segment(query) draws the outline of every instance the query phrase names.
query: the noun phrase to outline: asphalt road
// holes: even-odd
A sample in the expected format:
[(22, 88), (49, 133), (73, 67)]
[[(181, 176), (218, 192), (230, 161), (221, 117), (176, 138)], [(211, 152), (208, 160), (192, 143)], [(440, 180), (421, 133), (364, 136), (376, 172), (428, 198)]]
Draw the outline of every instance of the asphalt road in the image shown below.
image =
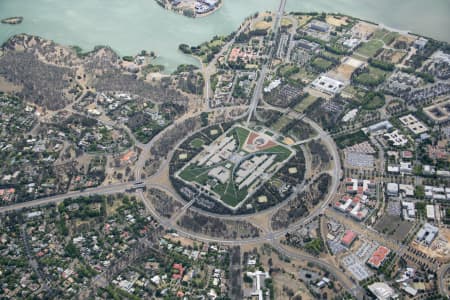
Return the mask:
[(448, 264), (441, 266), (441, 267), (438, 271), (437, 277), (438, 283), (438, 289), (441, 295), (443, 295), (450, 299), (450, 294), (449, 290), (448, 285), (446, 282), (446, 275), (449, 271), (450, 273), (450, 264)]
[[(260, 99), (262, 99), (264, 81), (267, 74), (268, 68), (271, 65), (273, 52), (276, 50), (272, 47), (269, 53), (269, 58), (266, 63), (262, 66), (256, 86), (251, 100), (248, 114), (247, 123), (249, 123), (258, 105)], [(273, 28), (273, 32), (275, 33), (274, 40), (276, 40), (279, 33), (278, 30), (280, 26), (281, 20), (284, 13), (287, 0), (281, 0), (279, 7), (277, 11), (275, 20)]]
[(133, 183), (119, 183), (106, 186), (103, 186), (95, 188), (87, 189), (83, 191), (75, 191), (64, 194), (54, 196), (20, 203), (17, 203), (7, 206), (0, 207), (0, 213), (3, 213), (11, 211), (34, 207), (43, 206), (51, 204), (57, 204), (67, 199), (77, 197), (95, 195), (102, 195), (115, 194), (123, 192), (128, 188), (132, 187)]

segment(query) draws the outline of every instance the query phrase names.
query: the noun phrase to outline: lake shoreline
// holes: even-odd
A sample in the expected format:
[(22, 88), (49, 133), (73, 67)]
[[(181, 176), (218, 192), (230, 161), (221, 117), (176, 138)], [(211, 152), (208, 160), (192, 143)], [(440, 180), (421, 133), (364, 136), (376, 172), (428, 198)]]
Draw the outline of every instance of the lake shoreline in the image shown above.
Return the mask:
[[(168, 11), (176, 13), (180, 15), (194, 19), (198, 19), (207, 17), (213, 14), (219, 10), (223, 5), (223, 0), (218, 0), (218, 1), (214, 7), (208, 11), (204, 13), (197, 13), (195, 12), (195, 8), (193, 5), (194, 2), (190, 3), (192, 5), (185, 7), (187, 6), (176, 7), (172, 4), (167, 2), (169, 0), (155, 0), (156, 3), (163, 8)], [(180, 5), (182, 4), (177, 4)]]
[[(224, 0), (222, 7), (207, 17), (187, 18), (162, 8), (156, 1), (136, 0), (125, 4), (120, 0), (111, 0), (109, 7), (103, 7), (97, 2), (82, 0), (73, 3), (67, 0), (35, 0), (32, 5), (26, 0), (6, 0), (0, 6), (0, 19), (13, 16), (23, 16), (26, 20), (20, 25), (12, 26), (0, 24), (0, 44), (15, 34), (26, 33), (41, 36), (66, 45), (78, 45), (87, 50), (92, 49), (97, 45), (109, 45), (123, 56), (138, 52), (143, 49), (151, 49), (158, 53), (157, 64), (163, 64), (169, 72), (181, 64), (198, 64), (197, 60), (178, 51), (179, 44), (198, 45), (215, 37), (227, 35), (236, 30), (244, 19), (258, 11), (273, 11), (277, 8), (278, 0)], [(408, 13), (394, 19), (386, 13), (380, 14), (388, 0), (380, 0), (380, 4), (373, 5), (377, 8), (367, 11), (361, 10), (369, 0), (361, 0), (357, 6), (345, 6), (351, 0), (343, 0), (344, 4), (338, 7), (327, 0), (307, 1), (299, 2), (289, 1), (285, 12), (297, 11), (308, 12), (338, 12), (365, 20), (370, 20), (391, 27), (403, 29), (439, 40), (450, 41), (450, 36), (443, 30), (450, 21), (439, 16), (443, 13), (433, 17), (437, 22), (429, 22), (427, 16), (422, 14), (422, 21), (419, 25), (412, 21), (415, 14)], [(443, 5), (432, 5), (434, 11), (443, 11)], [(409, 0), (417, 3), (423, 0)], [(399, 3), (396, 8), (405, 6)], [(398, 0), (405, 3), (407, 0)], [(436, 0), (440, 3), (444, 0)]]

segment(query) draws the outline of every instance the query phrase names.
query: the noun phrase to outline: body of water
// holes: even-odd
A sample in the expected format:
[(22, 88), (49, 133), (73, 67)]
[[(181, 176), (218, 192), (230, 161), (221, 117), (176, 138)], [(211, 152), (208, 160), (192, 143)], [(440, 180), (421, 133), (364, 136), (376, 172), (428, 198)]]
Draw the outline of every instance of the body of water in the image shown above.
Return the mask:
[[(66, 45), (77, 45), (88, 51), (97, 45), (109, 45), (122, 55), (135, 55), (142, 49), (154, 51), (160, 57), (159, 62), (166, 66), (167, 70), (172, 70), (181, 63), (197, 63), (194, 59), (179, 52), (177, 47), (181, 43), (195, 45), (210, 39), (215, 35), (228, 34), (237, 28), (244, 18), (257, 11), (276, 10), (279, 0), (224, 0), (224, 6), (214, 14), (204, 18), (190, 19), (165, 10), (156, 4), (153, 0), (0, 0), (0, 18), (23, 16), (25, 21), (19, 25), (10, 25), (0, 24), (0, 41), (5, 41), (14, 34), (23, 33), (38, 35)], [(287, 11), (315, 11), (340, 12), (357, 17), (385, 24), (385, 25), (422, 34), (450, 42), (450, 0), (288, 0)]]

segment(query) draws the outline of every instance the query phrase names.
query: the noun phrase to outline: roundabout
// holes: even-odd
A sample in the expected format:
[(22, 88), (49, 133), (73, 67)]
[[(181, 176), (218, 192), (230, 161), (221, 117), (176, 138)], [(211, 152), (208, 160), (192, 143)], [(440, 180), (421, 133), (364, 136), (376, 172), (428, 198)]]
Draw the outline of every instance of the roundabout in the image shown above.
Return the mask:
[[(159, 184), (155, 183), (155, 179), (168, 178), (172, 160), (178, 153), (179, 146), (189, 141), (194, 141), (193, 136), (205, 129), (199, 129), (183, 139), (168, 155), (166, 160), (156, 174), (146, 180), (147, 188), (154, 188), (165, 192), (179, 206), (169, 217), (162, 217), (148, 197), (143, 191), (139, 191), (138, 195), (150, 213), (161, 223), (164, 228), (172, 230), (178, 235), (201, 242), (214, 243), (231, 246), (240, 246), (260, 244), (269, 244), (277, 251), (289, 258), (312, 262), (324, 268), (340, 280), (347, 290), (357, 297), (362, 295), (362, 290), (338, 268), (329, 262), (307, 254), (294, 251), (281, 243), (287, 233), (297, 230), (315, 220), (323, 214), (337, 192), (342, 174), (341, 163), (338, 151), (334, 141), (319, 125), (306, 117), (301, 116), (301, 121), (315, 129), (316, 135), (312, 138), (295, 142), (301, 151), (305, 149), (307, 144), (312, 141), (320, 141), (327, 150), (330, 156), (330, 167), (326, 170), (321, 170), (316, 173), (312, 172), (310, 164), (305, 164), (304, 172), (305, 176), (299, 185), (292, 190), (292, 194), (284, 200), (270, 207), (250, 213), (239, 214), (231, 213), (223, 213), (215, 211), (208, 211), (201, 207), (196, 206), (198, 196), (186, 199), (181, 196), (172, 184)], [(307, 214), (293, 220), (286, 226), (274, 228), (272, 219), (281, 211), (291, 211), (295, 199), (304, 191), (308, 191), (317, 179), (325, 175), (329, 177), (328, 188), (318, 204), (308, 210)], [(231, 226), (236, 225), (237, 227), (248, 226), (255, 229), (253, 236), (241, 237), (226, 237), (203, 231), (196, 231), (186, 227), (183, 221), (186, 216), (190, 220), (201, 219), (215, 220), (216, 224), (227, 224)]]
[[(333, 197), (337, 192), (342, 174), (339, 154), (332, 138), (314, 122), (308, 118), (302, 117), (301, 121), (313, 128), (317, 134), (313, 137), (303, 141), (296, 141), (295, 145), (303, 157), (303, 151), (311, 141), (320, 141), (330, 156), (330, 163), (328, 169), (312, 171), (310, 163), (300, 167), (296, 165), (298, 173), (302, 174), (301, 179), (292, 188), (289, 194), (282, 200), (252, 211), (224, 209), (218, 209), (220, 202), (210, 196), (205, 188), (193, 191), (191, 198), (182, 194), (181, 189), (186, 186), (193, 190), (193, 186), (185, 184), (174, 176), (170, 176), (186, 166), (186, 161), (190, 162), (200, 151), (180, 162), (179, 157), (183, 154), (182, 145), (189, 145), (205, 132), (214, 133), (219, 137), (223, 131), (215, 132), (217, 125), (208, 126), (197, 130), (180, 141), (168, 155), (158, 172), (145, 180), (148, 188), (155, 188), (163, 191), (172, 198), (174, 202), (179, 203), (179, 209), (172, 214), (170, 218), (159, 217), (162, 223), (179, 232), (180, 229), (190, 235), (198, 235), (202, 238), (214, 240), (218, 242), (236, 244), (278, 239), (283, 237), (288, 232), (302, 226), (321, 214), (327, 208)], [(234, 239), (229, 240), (212, 237), (205, 233), (190, 232), (189, 228), (182, 228), (179, 222), (187, 212), (193, 213), (213, 219), (232, 222), (245, 222), (251, 224), (260, 230), (257, 235), (243, 239)], [(316, 205), (308, 207), (305, 213), (290, 220), (288, 224), (274, 227), (274, 219), (282, 210), (289, 215), (298, 207), (300, 199), (304, 192), (308, 192), (317, 181), (324, 176), (328, 177), (327, 192), (323, 194)], [(160, 215), (143, 192), (142, 195), (143, 200), (154, 215)], [(215, 205), (213, 209), (209, 209), (202, 204), (203, 199), (208, 200)], [(288, 163), (282, 168), (287, 171), (294, 167)], [(177, 188), (177, 183), (183, 183), (181, 187)], [(253, 197), (253, 201), (259, 199)], [(234, 127), (232, 123), (229, 128)], [(206, 146), (202, 144), (202, 148)]]

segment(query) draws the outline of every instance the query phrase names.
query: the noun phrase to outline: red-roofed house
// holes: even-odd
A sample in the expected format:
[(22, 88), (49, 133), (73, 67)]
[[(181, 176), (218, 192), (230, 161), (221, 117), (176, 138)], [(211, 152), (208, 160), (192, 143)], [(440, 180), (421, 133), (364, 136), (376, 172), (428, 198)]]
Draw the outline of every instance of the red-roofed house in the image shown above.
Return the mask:
[(350, 230), (347, 230), (341, 240), (341, 242), (344, 246), (348, 247), (352, 246), (351, 245), (357, 237), (357, 234), (354, 232)]
[(343, 197), (343, 198), (335, 203), (334, 207), (339, 210), (343, 212), (347, 212), (345, 211), (349, 208), (353, 201), (350, 197), (346, 196)]
[(431, 159), (444, 160), (448, 159), (449, 158), (449, 154), (445, 149), (445, 147), (435, 146), (428, 145), (428, 154)]
[(413, 153), (410, 151), (402, 151), (401, 154), (402, 158), (405, 159), (412, 159), (413, 157)]
[(184, 293), (183, 291), (179, 290), (177, 293), (177, 297), (179, 298), (183, 298), (185, 294)]
[(177, 280), (181, 280), (184, 272), (184, 268), (183, 268), (182, 264), (179, 264), (175, 263), (172, 268), (175, 271), (173, 275), (172, 276), (173, 279)]
[(104, 232), (108, 234), (109, 234), (111, 226), (110, 224), (106, 223), (104, 226)]
[(367, 262), (369, 265), (376, 269), (378, 269), (383, 263), (389, 254), (390, 253), (390, 249), (387, 249), (389, 248), (383, 246), (379, 246), (374, 252)]

